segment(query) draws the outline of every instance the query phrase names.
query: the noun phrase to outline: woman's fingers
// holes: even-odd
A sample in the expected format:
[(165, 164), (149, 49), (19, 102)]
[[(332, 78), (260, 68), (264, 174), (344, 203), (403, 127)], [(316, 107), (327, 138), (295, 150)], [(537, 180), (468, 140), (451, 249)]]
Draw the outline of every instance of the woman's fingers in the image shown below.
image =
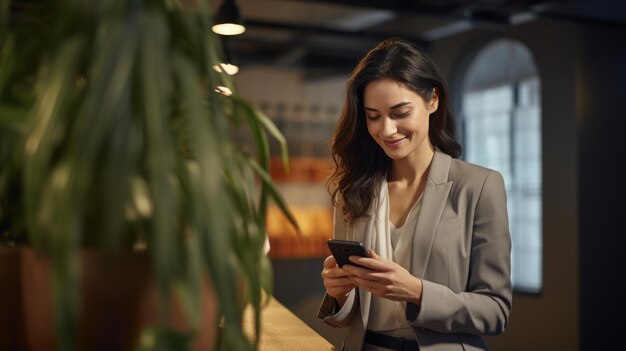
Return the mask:
[(329, 295), (336, 298), (341, 297), (345, 295), (357, 286), (353, 282), (350, 278), (344, 277), (342, 278), (336, 278), (324, 280), (324, 285)]
[(349, 291), (350, 290), (355, 287), (355, 285), (353, 281), (349, 279), (345, 278), (347, 279), (345, 281), (337, 282), (329, 282), (327, 287), (325, 283), (325, 287), (327, 290), (336, 289), (341, 289)]
[(350, 278), (352, 282), (360, 286), (366, 288), (372, 283), (369, 283), (373, 280), (369, 279), (365, 278), (365, 277), (354, 276)]
[(356, 287), (354, 283), (349, 277), (353, 274), (341, 268), (339, 268), (333, 256), (331, 255), (326, 258), (324, 262), (324, 268), (322, 271), (321, 276), (324, 282), (324, 286), (330, 296), (338, 299), (343, 297)]
[(337, 265), (336, 261), (332, 255), (331, 255), (327, 257), (324, 262), (324, 268), (329, 268), (336, 267)]
[(324, 281), (324, 285), (327, 289), (339, 286), (349, 285), (353, 285), (353, 281), (351, 278), (345, 277), (342, 277), (338, 278), (333, 278), (325, 279)]
[(354, 264), (352, 265), (348, 264), (343, 267), (349, 267), (351, 272), (356, 272), (358, 271), (352, 268), (358, 268), (362, 270), (358, 272), (363, 272), (372, 271), (372, 270), (381, 272), (384, 271), (389, 271), (391, 268), (388, 261), (382, 260), (383, 259), (366, 258), (354, 256), (350, 256), (350, 261)]
[(331, 278), (335, 278), (346, 277), (352, 275), (353, 275), (353, 273), (345, 269), (346, 265), (344, 268), (334, 268), (324, 269), (321, 274), (323, 279)]

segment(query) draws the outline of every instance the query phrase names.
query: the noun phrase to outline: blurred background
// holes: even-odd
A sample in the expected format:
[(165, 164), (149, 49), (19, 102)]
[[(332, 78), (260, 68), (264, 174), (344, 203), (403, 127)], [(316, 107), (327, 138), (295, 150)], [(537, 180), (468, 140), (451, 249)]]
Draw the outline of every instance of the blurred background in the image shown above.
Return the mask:
[[(623, 1), (443, 0), (228, 0), (239, 10), (245, 33), (221, 37), (228, 61), (239, 69), (234, 76), (239, 93), (262, 109), (276, 123), (288, 141), (292, 171), (285, 175), (277, 157), (273, 164), (273, 177), (302, 227), (303, 236), (298, 238), (277, 210), (270, 208), (269, 229), (276, 298), (336, 346), (340, 346), (343, 331), (326, 326), (314, 317), (324, 292), (320, 275), (323, 259), (329, 254), (325, 243), (332, 235), (332, 207), (324, 182), (333, 166), (328, 143), (341, 108), (345, 81), (359, 59), (381, 40), (395, 35), (410, 40), (430, 54), (449, 83), (458, 130), (466, 160), (499, 170), (506, 178), (513, 245), (513, 280), (515, 293), (509, 329), (501, 336), (487, 338), (492, 350), (602, 350), (618, 344), (626, 304), (619, 289), (624, 263), (624, 195), (623, 173), (626, 87), (626, 6)], [(216, 0), (212, 4), (217, 12), (224, 0)], [(240, 136), (243, 146), (248, 138)]]

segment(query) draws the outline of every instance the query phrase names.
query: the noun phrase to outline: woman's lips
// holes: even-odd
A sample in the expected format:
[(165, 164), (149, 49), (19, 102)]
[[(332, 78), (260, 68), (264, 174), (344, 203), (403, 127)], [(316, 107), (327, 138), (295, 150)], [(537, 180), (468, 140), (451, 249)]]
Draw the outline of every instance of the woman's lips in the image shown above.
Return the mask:
[(400, 138), (402, 139), (389, 140), (385, 140), (383, 141), (387, 146), (392, 147), (396, 147), (406, 138)]

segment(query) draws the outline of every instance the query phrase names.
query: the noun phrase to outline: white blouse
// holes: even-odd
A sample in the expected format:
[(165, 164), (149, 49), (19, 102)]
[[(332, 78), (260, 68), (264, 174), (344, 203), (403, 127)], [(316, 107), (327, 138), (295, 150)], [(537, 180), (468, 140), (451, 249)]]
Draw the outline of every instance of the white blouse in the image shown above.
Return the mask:
[[(370, 306), (370, 311), (367, 329), (391, 336), (402, 337), (409, 339), (415, 339), (415, 335), (412, 330), (405, 316), (406, 302), (393, 301), (372, 295)], [(410, 270), (413, 248), (413, 243), (418, 216), (421, 206), (422, 194), (410, 210), (403, 225), (397, 228), (389, 221), (389, 230), (386, 234), (385, 240), (390, 241), (391, 248), (393, 249), (393, 257), (387, 258), (392, 260), (408, 270)], [(388, 212), (386, 217), (389, 218)]]

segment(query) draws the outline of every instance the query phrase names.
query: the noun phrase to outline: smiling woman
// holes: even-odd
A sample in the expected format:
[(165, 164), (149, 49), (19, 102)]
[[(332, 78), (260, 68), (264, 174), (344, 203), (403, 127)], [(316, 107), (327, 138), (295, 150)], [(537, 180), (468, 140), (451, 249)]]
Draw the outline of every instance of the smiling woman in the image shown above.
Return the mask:
[(342, 350), (403, 350), (407, 349), (452, 350), (487, 350), (481, 335), (501, 334), (508, 324), (512, 296), (510, 276), (510, 240), (504, 183), (498, 172), (458, 160), (461, 148), (454, 138), (453, 122), (447, 107), (448, 95), (446, 85), (433, 62), (409, 42), (389, 38), (369, 52), (355, 69), (346, 86), (346, 99), (332, 142), (332, 152), (336, 167), (329, 183), (335, 208), (333, 238), (361, 242), (369, 249), (367, 257), (351, 257), (350, 263), (340, 267), (332, 256), (326, 257), (322, 273), (326, 294), (317, 316), (334, 327), (349, 327)]

